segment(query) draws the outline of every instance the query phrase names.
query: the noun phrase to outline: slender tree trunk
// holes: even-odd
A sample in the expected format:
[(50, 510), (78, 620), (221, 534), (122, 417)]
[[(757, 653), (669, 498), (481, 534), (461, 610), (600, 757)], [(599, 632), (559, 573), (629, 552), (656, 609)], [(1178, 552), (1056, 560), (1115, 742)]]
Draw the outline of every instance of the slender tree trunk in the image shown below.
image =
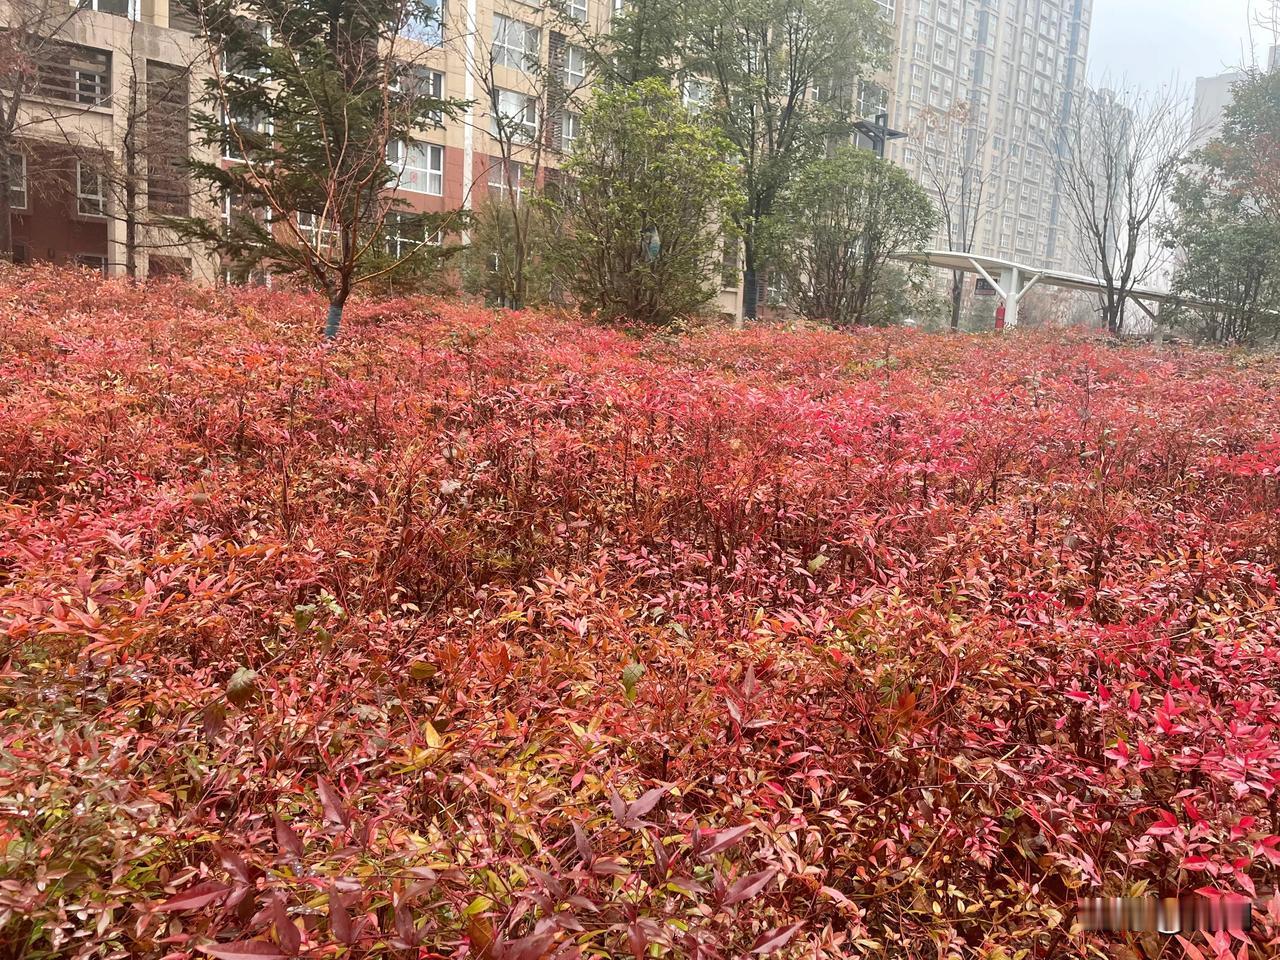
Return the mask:
[(758, 291), (756, 250), (752, 235), (752, 231), (749, 226), (744, 232), (743, 245), (744, 256), (743, 261), (743, 298), (741, 323), (750, 320), (756, 319), (758, 310)]
[(952, 333), (959, 332), (963, 290), (963, 271), (953, 271), (953, 280), (951, 294), (951, 310), (950, 328)]
[(328, 308), (324, 335), (327, 340), (332, 340), (338, 335), (343, 315), (345, 303), (345, 296), (340, 302), (336, 299), (330, 301)]
[(13, 257), (13, 245), (11, 195), (12, 172), (8, 138), (2, 138), (0, 142), (0, 260), (12, 261)]
[(138, 170), (138, 154), (136, 140), (136, 119), (138, 115), (138, 100), (136, 72), (130, 79), (129, 114), (123, 146), (124, 154), (124, 198), (125, 234), (125, 270), (127, 278), (134, 279), (138, 274), (138, 218), (137, 214), (138, 198), (137, 178)]

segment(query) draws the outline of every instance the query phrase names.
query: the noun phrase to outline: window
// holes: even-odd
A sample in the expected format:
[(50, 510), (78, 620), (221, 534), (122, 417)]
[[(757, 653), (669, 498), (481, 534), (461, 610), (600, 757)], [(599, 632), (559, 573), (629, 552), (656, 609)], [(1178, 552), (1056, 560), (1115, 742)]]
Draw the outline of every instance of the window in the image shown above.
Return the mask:
[(576, 20), (584, 22), (588, 20), (588, 13), (587, 0), (567, 0), (566, 11), (569, 17)]
[[(249, 80), (264, 79), (268, 74), (267, 68), (261, 65), (251, 66), (243, 62), (234, 60), (229, 52), (224, 49), (221, 56), (221, 69), (224, 74), (237, 76)], [(269, 46), (272, 41), (272, 33), (270, 24), (253, 22), (247, 18), (241, 18), (240, 23), (251, 31), (251, 35), (255, 32), (260, 38), (263, 46)]]
[(107, 260), (105, 256), (96, 254), (80, 254), (76, 256), (75, 261), (78, 265), (90, 268), (103, 275), (107, 273)]
[(495, 13), (491, 55), (494, 63), (516, 69), (523, 70), (537, 65), (539, 61), (540, 39), (540, 32), (538, 27)]
[(502, 89), (496, 89), (491, 118), (491, 134), (495, 138), (529, 142), (536, 139), (538, 128), (537, 100), (529, 95)]
[(443, 195), (443, 146), (415, 141), (396, 141), (388, 142), (387, 153), (387, 163), (397, 170), (398, 180), (397, 189), (437, 196)]
[(139, 0), (73, 0), (70, 4), (72, 6), (136, 20), (140, 17), (140, 5)]
[(14, 153), (9, 155), (10, 191), (10, 205), (12, 210), (26, 210), (28, 201), (26, 155)]
[(340, 240), (340, 232), (334, 224), (322, 222), (319, 216), (313, 213), (300, 211), (297, 214), (297, 222), (300, 234), (307, 243), (318, 251), (323, 252), (336, 246)]
[[(445, 74), (441, 71), (422, 68), (415, 68), (411, 76), (411, 81), (414, 85), (414, 92), (416, 96), (429, 97), (438, 100), (445, 100)], [(444, 125), (444, 115), (443, 110), (434, 110), (428, 112), (426, 116), (428, 122), (440, 127)]]
[(721, 282), (722, 288), (726, 290), (736, 290), (739, 282), (739, 246), (737, 238), (726, 235), (723, 239), (722, 253)]
[(423, 0), (419, 3), (412, 5), (402, 35), (420, 42), (431, 44), (440, 44), (443, 40), (443, 31), (444, 9), (442, 0)]
[(561, 113), (561, 150), (566, 153), (571, 152), (574, 144), (578, 137), (580, 132), (581, 116), (574, 112), (566, 110)]
[(564, 52), (564, 61), (562, 73), (562, 79), (565, 89), (571, 91), (576, 90), (584, 84), (586, 79), (587, 59), (585, 48), (570, 44), (566, 46)]
[(148, 60), (147, 65), (146, 105), (148, 120), (144, 127), (147, 150), (147, 203), (150, 210), (163, 213), (184, 216), (190, 213), (190, 187), (187, 166), (190, 154), (189, 78), (185, 69)]
[(686, 77), (681, 86), (682, 100), (687, 110), (692, 114), (697, 115), (710, 104), (710, 86), (707, 81), (697, 77)]
[(106, 213), (106, 186), (103, 174), (81, 161), (77, 161), (77, 211), (81, 216), (103, 217)]
[(442, 231), (437, 231), (428, 237), (425, 233), (425, 225), (418, 215), (394, 211), (387, 214), (383, 232), (387, 245), (387, 253), (397, 258), (402, 258), (411, 254), (424, 244), (439, 246), (443, 241)]
[(222, 155), (223, 159), (236, 162), (245, 162), (242, 146), (255, 151), (269, 146), (269, 138), (273, 132), (271, 121), (258, 117), (235, 116), (229, 124), (224, 113), (223, 124), (225, 132)]
[(94, 106), (101, 105), (108, 95), (107, 77), (105, 73), (88, 69), (76, 69), (74, 73), (75, 93), (75, 100), (79, 103)]
[(104, 51), (53, 41), (41, 45), (35, 68), (34, 92), (36, 96), (92, 106), (101, 105), (110, 94), (110, 54)]
[(492, 194), (514, 193), (518, 202), (523, 196), (523, 182), (524, 166), (518, 162), (505, 163), (501, 158), (493, 158), (489, 170), (488, 184)]

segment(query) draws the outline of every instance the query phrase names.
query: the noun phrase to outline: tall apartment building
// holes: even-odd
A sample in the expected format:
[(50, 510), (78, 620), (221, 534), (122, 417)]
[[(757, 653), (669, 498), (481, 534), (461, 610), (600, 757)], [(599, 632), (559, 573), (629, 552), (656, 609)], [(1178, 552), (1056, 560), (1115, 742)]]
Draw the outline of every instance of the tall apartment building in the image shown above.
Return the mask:
[[(187, 215), (199, 201), (191, 193), (184, 164), (196, 149), (190, 136), (191, 86), (187, 69), (194, 56), (191, 20), (173, 0), (0, 0), (0, 29), (9, 31), (4, 69), (35, 79), (18, 101), (10, 166), (13, 254), (15, 261), (77, 262), (120, 274), (132, 256), (138, 275), (176, 273), (212, 277), (212, 262), (176, 242), (170, 234), (146, 224), (157, 214)], [(7, 109), (12, 103), (12, 90), (0, 92)]]
[[(921, 184), (935, 192), (940, 181), (957, 193), (962, 180), (969, 185), (969, 197), (978, 194), (973, 184), (981, 182), (982, 201), (964, 205), (978, 214), (973, 246), (976, 251), (1055, 269), (1079, 268), (1069, 218), (1055, 184), (1054, 151), (1071, 112), (1078, 108), (1086, 90), (1085, 67), (1093, 0), (897, 0), (892, 12), (897, 42), (897, 58), (889, 86), (889, 107), (893, 125), (909, 135), (891, 146), (889, 154)], [(936, 240), (942, 246), (951, 242), (944, 232)]]

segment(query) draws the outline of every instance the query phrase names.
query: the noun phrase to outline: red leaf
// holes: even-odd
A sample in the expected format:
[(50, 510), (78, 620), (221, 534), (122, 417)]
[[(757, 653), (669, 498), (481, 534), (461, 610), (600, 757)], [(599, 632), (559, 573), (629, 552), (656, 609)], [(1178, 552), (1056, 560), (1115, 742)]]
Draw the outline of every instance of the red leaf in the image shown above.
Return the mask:
[(773, 867), (758, 873), (740, 878), (729, 888), (724, 901), (724, 906), (729, 906), (750, 898), (756, 894), (772, 879), (776, 871)]
[(405, 943), (411, 946), (416, 946), (421, 941), (423, 932), (416, 927), (414, 916), (409, 904), (403, 900), (395, 906), (393, 913), (395, 928), (400, 939)]
[(301, 946), (301, 935), (297, 927), (288, 916), (283, 898), (278, 894), (272, 897), (271, 908), (273, 922), (281, 948), (290, 956), (295, 956), (299, 953)]
[(651, 789), (627, 807), (624, 820), (633, 822), (644, 816), (654, 808), (667, 791), (666, 787)]
[(622, 823), (626, 813), (626, 804), (616, 790), (611, 789), (610, 794), (610, 800), (611, 808), (615, 818)]
[(212, 943), (198, 947), (201, 951), (223, 960), (285, 960), (285, 956), (273, 943), (257, 940), (248, 940), (225, 943)]
[(573, 828), (576, 849), (583, 862), (589, 864), (593, 855), (589, 839), (583, 828), (579, 824), (575, 822)]
[(328, 902), (330, 926), (331, 931), (336, 939), (345, 944), (352, 944), (354, 937), (351, 922), (348, 912), (335, 885), (330, 884), (328, 892)]
[(631, 922), (628, 927), (628, 940), (631, 951), (637, 960), (645, 960), (649, 943), (648, 938), (643, 929), (637, 922)]
[(703, 856), (707, 856), (723, 850), (733, 845), (749, 832), (755, 824), (746, 824), (717, 832), (709, 845), (701, 851)]
[(336, 826), (345, 826), (348, 820), (348, 815), (332, 784), (323, 776), (319, 776), (318, 781), (318, 792), (324, 813), (327, 819)]
[(760, 936), (752, 947), (751, 952), (763, 955), (771, 953), (786, 945), (799, 930), (803, 923), (797, 922), (788, 926), (767, 931)]
[(236, 880), (243, 884), (251, 884), (253, 879), (248, 867), (242, 858), (232, 851), (215, 844), (214, 850), (223, 866)]
[(302, 859), (304, 854), (304, 845), (297, 833), (277, 813), (274, 814), (275, 832), (278, 849), (282, 855), (286, 853), (296, 859)]
[(174, 895), (154, 909), (158, 911), (178, 911), (199, 909), (223, 898), (229, 893), (232, 887), (222, 883), (210, 880), (198, 884)]

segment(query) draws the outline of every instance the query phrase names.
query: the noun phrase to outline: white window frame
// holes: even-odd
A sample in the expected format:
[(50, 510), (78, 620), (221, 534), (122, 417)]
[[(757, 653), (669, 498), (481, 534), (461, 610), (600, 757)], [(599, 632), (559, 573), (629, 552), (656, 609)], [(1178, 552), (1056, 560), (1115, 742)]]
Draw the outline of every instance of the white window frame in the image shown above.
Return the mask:
[[(268, 74), (265, 68), (256, 73), (239, 73), (233, 70), (228, 58), (227, 50), (222, 50), (219, 63), (222, 74), (229, 76), (235, 76), (251, 81), (265, 78)], [(255, 24), (268, 47), (273, 41), (272, 27), (270, 23), (256, 22)]]
[(681, 99), (686, 110), (692, 115), (697, 115), (710, 105), (711, 87), (708, 81), (700, 77), (691, 76), (683, 79), (681, 83)]
[(109, 95), (109, 77), (107, 73), (98, 71), (84, 70), (77, 68), (74, 72), (75, 94), (75, 102), (87, 106), (101, 106)]
[(410, 17), (405, 24), (400, 35), (412, 40), (431, 45), (438, 45), (443, 43), (445, 8), (445, 3), (441, 0), (434, 5), (435, 14), (429, 21), (416, 17)]
[(387, 145), (387, 163), (397, 170), (396, 189), (431, 196), (443, 196), (444, 164), (444, 149), (442, 145), (420, 141), (392, 140)]
[(78, 265), (93, 267), (104, 276), (106, 275), (109, 262), (105, 255), (97, 254), (89, 254), (84, 253), (75, 255), (75, 261)]
[(430, 236), (424, 236), (423, 240), (413, 236), (405, 237), (400, 232), (400, 228), (403, 222), (403, 218), (410, 215), (394, 211), (389, 213), (384, 224), (384, 235), (389, 246), (389, 253), (397, 259), (402, 259), (410, 253), (422, 246), (440, 246), (443, 242), (443, 234), (440, 229)]
[(239, 149), (239, 144), (234, 140), (231, 130), (231, 123), (270, 137), (274, 135), (274, 122), (269, 119), (257, 118), (251, 118), (229, 119), (224, 108), (222, 112), (222, 126), (226, 132), (221, 153), (222, 160), (234, 163), (248, 163), (247, 159), (238, 153), (232, 153)]
[[(535, 142), (539, 132), (538, 99), (532, 95), (503, 88), (494, 88), (496, 105), (491, 103), (490, 107), (493, 112), (491, 116), (490, 135), (500, 140), (503, 134), (509, 135), (513, 142)], [(519, 114), (523, 114), (523, 118), (518, 120)]]
[(566, 0), (566, 13), (572, 19), (582, 22), (588, 21), (588, 0)]
[[(564, 49), (564, 58), (561, 77), (563, 85), (567, 91), (574, 91), (585, 85), (587, 73), (587, 52), (585, 48), (569, 43)], [(577, 68), (572, 64), (573, 59), (578, 61)]]
[[(19, 153), (10, 153), (10, 208), (14, 211), (24, 211), (28, 210), (29, 197), (27, 179), (27, 159), (25, 154)], [(21, 194), (21, 203), (16, 202), (14, 194)]]
[[(441, 70), (426, 68), (419, 75), (415, 77), (415, 81), (425, 81), (427, 88), (425, 94), (441, 101), (445, 100), (446, 74)], [(444, 127), (444, 115), (443, 110), (428, 111), (427, 120), (439, 127)]]
[(573, 145), (581, 134), (581, 114), (570, 110), (563, 110), (561, 116), (561, 150), (565, 153), (571, 152)]
[(525, 165), (517, 161), (510, 161), (517, 168), (513, 186), (508, 184), (506, 175), (507, 165), (501, 158), (496, 158), (491, 162), (488, 174), (488, 186), (491, 191), (496, 189), (504, 193), (514, 192), (517, 202), (523, 200), (524, 186)]
[[(69, 6), (99, 12), (104, 12), (110, 15), (121, 16), (111, 11), (103, 11), (104, 0), (70, 0)], [(128, 0), (125, 16), (128, 20), (141, 21), (141, 0)]]
[(318, 251), (331, 250), (340, 239), (340, 231), (334, 227), (320, 225), (318, 215), (314, 213), (303, 211), (297, 211), (295, 219), (299, 232), (312, 248)]
[(494, 63), (514, 69), (524, 71), (529, 69), (530, 63), (535, 64), (540, 63), (541, 32), (539, 27), (511, 17), (496, 13), (493, 16), (493, 34), (491, 48), (491, 56)]
[[(106, 218), (107, 199), (104, 174), (78, 159), (76, 165), (76, 184), (77, 212), (79, 216), (85, 217)], [(85, 193), (84, 184), (86, 173), (90, 174), (96, 178), (97, 193)], [(86, 202), (91, 205), (86, 210)]]

